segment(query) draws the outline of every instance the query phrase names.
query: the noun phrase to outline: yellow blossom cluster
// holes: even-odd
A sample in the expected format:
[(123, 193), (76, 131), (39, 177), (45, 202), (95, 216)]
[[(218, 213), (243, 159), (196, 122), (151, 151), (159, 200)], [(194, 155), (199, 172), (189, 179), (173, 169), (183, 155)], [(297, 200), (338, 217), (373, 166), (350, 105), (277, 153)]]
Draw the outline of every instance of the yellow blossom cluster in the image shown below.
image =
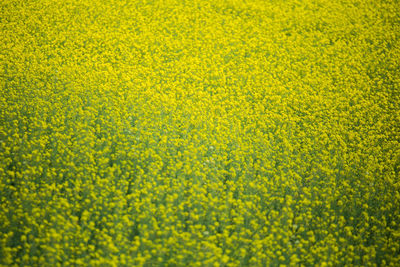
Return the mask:
[(87, 0), (2, 0), (0, 8), (0, 266), (395, 266), (400, 264), (400, 4), (395, 0)]

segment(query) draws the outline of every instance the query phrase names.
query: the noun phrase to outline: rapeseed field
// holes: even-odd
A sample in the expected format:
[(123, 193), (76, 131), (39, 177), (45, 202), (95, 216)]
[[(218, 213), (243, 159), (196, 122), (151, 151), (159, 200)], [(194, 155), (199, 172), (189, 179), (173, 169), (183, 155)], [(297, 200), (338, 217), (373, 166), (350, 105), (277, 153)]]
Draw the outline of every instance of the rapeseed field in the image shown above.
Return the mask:
[(400, 266), (400, 2), (394, 0), (79, 0), (2, 0), (0, 7), (0, 266)]

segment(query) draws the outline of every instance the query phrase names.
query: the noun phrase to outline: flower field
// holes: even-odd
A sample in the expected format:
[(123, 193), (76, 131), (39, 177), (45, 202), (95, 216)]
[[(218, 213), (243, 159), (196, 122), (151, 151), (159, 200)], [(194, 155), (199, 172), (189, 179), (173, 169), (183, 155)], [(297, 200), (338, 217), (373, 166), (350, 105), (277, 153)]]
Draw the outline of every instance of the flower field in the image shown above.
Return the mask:
[(25, 0), (4, 0), (0, 5), (0, 266), (400, 266), (400, 2), (395, 0), (190, 0)]

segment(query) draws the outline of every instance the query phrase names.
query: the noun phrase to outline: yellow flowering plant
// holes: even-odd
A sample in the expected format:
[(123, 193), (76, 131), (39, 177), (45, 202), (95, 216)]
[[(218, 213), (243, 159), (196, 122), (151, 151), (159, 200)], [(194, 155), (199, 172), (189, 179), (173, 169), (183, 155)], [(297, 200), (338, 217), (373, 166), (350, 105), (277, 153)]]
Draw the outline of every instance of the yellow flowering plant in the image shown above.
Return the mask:
[(28, 1), (5, 0), (0, 3), (0, 168), (0, 266), (397, 266), (400, 260), (400, 7), (395, 0), (340, 1), (312, 0), (265, 1), (259, 0), (199, 0), (187, 1), (169, 0), (137, 1), (109, 0)]

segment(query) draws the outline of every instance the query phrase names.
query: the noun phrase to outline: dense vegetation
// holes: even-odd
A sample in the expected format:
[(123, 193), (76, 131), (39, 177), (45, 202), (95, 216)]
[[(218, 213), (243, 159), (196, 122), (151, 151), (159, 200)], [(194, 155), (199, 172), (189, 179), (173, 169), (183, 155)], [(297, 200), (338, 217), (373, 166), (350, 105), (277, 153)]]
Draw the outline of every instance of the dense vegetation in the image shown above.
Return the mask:
[(0, 5), (0, 266), (263, 266), (290, 265), (294, 266), (397, 265), (400, 261), (400, 6), (396, 0), (269, 0), (143, 0), (139, 1), (95, 0), (38, 0), (16, 1), (4, 0)]

